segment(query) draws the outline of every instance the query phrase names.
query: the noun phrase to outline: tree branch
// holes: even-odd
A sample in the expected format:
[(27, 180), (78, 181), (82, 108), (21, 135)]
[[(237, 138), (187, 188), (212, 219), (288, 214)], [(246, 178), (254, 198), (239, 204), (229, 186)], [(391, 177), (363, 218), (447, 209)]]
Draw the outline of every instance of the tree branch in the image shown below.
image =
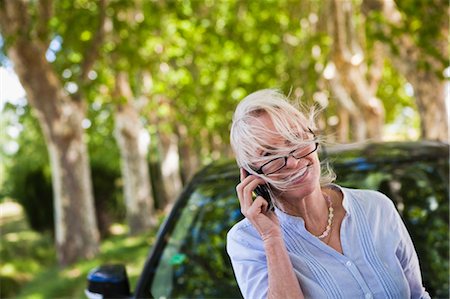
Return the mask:
[(50, 41), (49, 38), (49, 22), (53, 15), (53, 1), (51, 0), (39, 0), (38, 5), (38, 15), (39, 15), (37, 23), (37, 35), (39, 39), (47, 45), (48, 45)]
[(25, 37), (28, 35), (30, 27), (30, 21), (28, 11), (28, 6), (24, 0), (0, 0), (0, 28), (5, 38), (11, 38), (17, 35)]
[(91, 45), (87, 49), (84, 56), (84, 61), (81, 66), (81, 73), (80, 77), (82, 84), (87, 80), (89, 71), (91, 70), (95, 62), (99, 55), (99, 50), (104, 40), (105, 36), (106, 11), (106, 0), (99, 0), (99, 22), (96, 33), (91, 41)]
[(134, 97), (129, 81), (129, 77), (127, 73), (123, 71), (120, 71), (116, 73), (115, 80), (115, 89), (114, 93), (117, 97), (121, 97), (125, 98), (128, 102)]
[(377, 89), (378, 91), (379, 84), (382, 78), (383, 73), (384, 61), (384, 55), (383, 46), (380, 41), (379, 43), (377, 40), (374, 44), (373, 52), (372, 50), (373, 63), (369, 69), (368, 76), (369, 89), (372, 94), (376, 94)]

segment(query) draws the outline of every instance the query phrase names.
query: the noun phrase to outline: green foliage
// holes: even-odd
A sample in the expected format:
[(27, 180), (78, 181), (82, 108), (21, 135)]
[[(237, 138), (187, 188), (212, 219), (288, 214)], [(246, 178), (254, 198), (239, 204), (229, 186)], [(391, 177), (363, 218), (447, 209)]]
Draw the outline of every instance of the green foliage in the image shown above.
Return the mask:
[(5, 124), (5, 128), (15, 128), (21, 131), (19, 137), (14, 141), (19, 143), (20, 147), (16, 153), (3, 153), (3, 158), (8, 169), (3, 182), (3, 196), (14, 198), (24, 207), (30, 226), (37, 231), (53, 231), (53, 197), (51, 183), (51, 175), (48, 160), (47, 150), (37, 121), (31, 114), (29, 106), (19, 104), (15, 105), (9, 104), (5, 106), (5, 113), (8, 114), (16, 112), (17, 119), (10, 118)]
[(89, 121), (86, 130), (86, 134), (91, 164), (96, 165), (103, 168), (108, 169), (114, 173), (120, 173), (120, 153), (113, 135), (114, 127), (113, 110), (114, 108), (112, 104), (102, 102), (100, 98), (96, 98), (90, 105), (90, 110), (89, 108), (87, 118)]
[(87, 89), (81, 83), (81, 77), (82, 65), (88, 55), (92, 55), (92, 41), (95, 37), (96, 30), (99, 25), (99, 19), (100, 9), (99, 5), (94, 2), (88, 1), (56, 1), (54, 4), (54, 15), (49, 24), (50, 40), (51, 38), (50, 51), (54, 57), (52, 64), (61, 81), (64, 83), (72, 82), (76, 84), (84, 91)]
[[(15, 198), (22, 205), (25, 210), (30, 227), (36, 231), (41, 232), (47, 231), (52, 233), (54, 229), (54, 222), (53, 195), (50, 174), (41, 168), (41, 169), (26, 170), (28, 169), (19, 170), (20, 174), (16, 173), (11, 176), (13, 187), (10, 197)], [(19, 164), (15, 170), (20, 169), (21, 165)]]
[[(6, 182), (8, 189), (6, 195), (17, 200), (23, 207), (31, 228), (39, 232), (49, 231), (54, 232), (54, 221), (53, 198), (51, 180), (50, 174), (48, 170), (48, 166), (35, 166), (31, 168), (27, 168), (27, 164), (18, 162), (11, 168), (11, 172)], [(100, 232), (103, 237), (109, 235), (109, 228), (112, 223), (116, 221), (123, 221), (125, 216), (120, 175), (118, 170), (98, 164), (92, 164), (91, 166), (94, 196), (97, 220)]]
[(155, 230), (133, 237), (128, 237), (124, 235), (117, 235), (104, 240), (101, 245), (100, 253), (95, 259), (87, 261), (81, 261), (63, 270), (57, 266), (54, 249), (52, 245), (52, 238), (47, 234), (39, 234), (29, 230), (21, 214), (11, 218), (1, 220), (1, 246), (0, 251), (2, 258), (2, 266), (0, 264), (1, 298), (9, 298), (15, 296), (19, 298), (83, 298), (86, 285), (86, 278), (89, 270), (103, 263), (123, 263), (127, 265), (127, 270), (132, 286), (136, 283), (144, 262), (149, 247), (154, 242)]
[[(16, 120), (10, 119), (5, 123), (5, 127), (18, 126), (22, 129), (17, 141), (20, 145), (18, 152), (11, 154), (3, 153), (3, 158), (8, 168), (3, 184), (3, 195), (17, 200), (23, 206), (31, 228), (37, 231), (54, 231), (53, 202), (53, 197), (51, 181), (51, 174), (45, 142), (37, 121), (32, 115), (28, 105), (8, 104), (5, 108), (5, 113), (21, 111)], [(112, 129), (112, 121), (107, 109), (99, 110), (91, 110), (91, 116), (96, 122), (87, 130), (94, 133), (89, 135), (89, 147), (91, 154), (91, 169), (93, 180), (94, 195), (98, 225), (102, 236), (108, 235), (109, 226), (112, 222), (124, 220), (124, 209), (118, 150), (110, 133)]]
[(91, 164), (91, 171), (93, 187), (95, 209), (98, 226), (102, 239), (110, 234), (109, 230), (112, 223), (119, 221), (122, 222), (125, 218), (125, 208), (123, 198), (120, 170), (109, 167), (99, 164)]
[[(12, 172), (8, 177), (6, 183), (9, 187), (6, 195), (17, 200), (23, 207), (31, 228), (40, 232), (47, 231), (54, 232), (54, 220), (53, 199), (51, 179), (47, 166), (28, 168), (26, 164), (18, 162), (12, 168)], [(119, 170), (104, 166), (100, 164), (92, 164), (91, 167), (95, 205), (97, 220), (100, 232), (103, 237), (109, 235), (109, 227), (114, 222), (124, 220), (124, 206), (122, 194), (122, 189)]]
[(411, 95), (406, 94), (405, 87), (407, 83), (406, 80), (399, 75), (397, 70), (388, 62), (386, 61), (383, 69), (383, 73), (381, 81), (377, 91), (377, 96), (382, 99), (386, 112), (386, 122), (391, 123), (399, 116), (404, 108), (409, 107), (415, 107), (415, 100)]
[[(446, 39), (449, 25), (448, 4), (446, 1), (438, 0), (397, 0), (395, 4), (398, 8), (400, 12), (402, 20), (400, 24), (391, 24), (380, 11), (373, 11), (368, 15), (367, 22), (366, 31), (368, 39), (373, 40), (379, 40), (389, 45), (395, 53), (398, 53), (398, 45), (396, 42), (400, 37), (405, 36), (411, 37), (414, 44), (421, 49), (421, 56), (414, 59), (418, 59), (417, 66), (423, 70), (431, 70), (436, 73), (436, 76), (443, 78), (443, 70), (448, 66), (449, 62), (448, 53), (442, 53), (442, 46)], [(437, 68), (430, 63), (431, 58), (440, 64)], [(384, 26), (389, 27), (389, 35), (386, 35), (383, 30)]]
[(382, 77), (380, 81), (376, 96), (383, 100), (385, 111), (385, 122), (393, 128), (391, 135), (395, 132), (395, 136), (401, 136), (402, 139), (409, 140), (414, 133), (414, 128), (420, 128), (420, 119), (417, 111), (414, 97), (407, 93), (406, 89), (408, 85), (410, 90), (413, 88), (403, 77), (399, 75), (397, 70), (387, 61), (385, 61)]
[(19, 298), (83, 298), (87, 275), (91, 269), (105, 263), (121, 263), (126, 264), (128, 274), (130, 281), (130, 285), (134, 286), (141, 271), (149, 248), (154, 241), (155, 232), (148, 232), (132, 237), (127, 237), (123, 235), (112, 237), (102, 242), (100, 250), (102, 252), (94, 259), (86, 261), (80, 261), (65, 269), (60, 269), (54, 264), (49, 265), (47, 268), (43, 268), (36, 274), (32, 280), (21, 289), (18, 295)]
[[(326, 46), (327, 40), (314, 30), (319, 5), (312, 3), (299, 3), (291, 1), (252, 1), (248, 2), (236, 1), (222, 1), (215, 3), (196, 1), (158, 3), (147, 1), (142, 9), (144, 16), (140, 25), (146, 34), (138, 39), (143, 48), (138, 53), (151, 71), (153, 81), (152, 100), (147, 111), (158, 114), (160, 120), (158, 126), (167, 127), (169, 131), (174, 131), (174, 124), (185, 125), (188, 129), (189, 136), (202, 148), (211, 146), (211, 138), (204, 138), (205, 134), (218, 136), (224, 143), (228, 142), (228, 128), (233, 110), (238, 100), (248, 93), (259, 88), (275, 87), (287, 92), (291, 89), (300, 88), (297, 93), (303, 93), (305, 99), (310, 99), (317, 88), (316, 83), (320, 75), (315, 69), (317, 62), (323, 62), (327, 51)], [(323, 48), (318, 56), (311, 55), (313, 47)], [(131, 43), (122, 41), (123, 46)], [(299, 21), (304, 25), (299, 28)], [(300, 58), (301, 62), (293, 63)]]
[(53, 248), (53, 240), (50, 234), (46, 233), (42, 234), (30, 230), (28, 224), (23, 215), (18, 214), (5, 217), (3, 214), (0, 221), (1, 235), (1, 243), (0, 252), (2, 259), (2, 263), (0, 266), (0, 278), (1, 284), (0, 293), (2, 298), (9, 298), (17, 294), (21, 287), (32, 279), (38, 272), (43, 270), (48, 266), (56, 263), (56, 260)]
[(396, 2), (404, 18), (404, 25), (403, 32), (407, 32), (413, 36), (415, 43), (429, 55), (441, 61), (442, 65), (442, 69), (448, 66), (448, 56), (442, 56), (448, 54), (439, 52), (439, 43), (448, 38), (442, 28), (448, 29), (449, 24), (448, 3), (442, 0), (402, 0)]
[[(87, 103), (89, 124), (86, 129), (92, 164), (100, 164), (114, 172), (120, 169), (120, 157), (113, 136), (115, 106), (125, 101), (115, 96), (115, 76), (118, 71), (124, 71), (128, 73), (135, 97), (145, 96), (151, 101), (143, 108), (142, 117), (150, 131), (176, 132), (182, 127), (187, 128), (187, 136), (197, 148), (203, 159), (209, 160), (214, 150), (214, 144), (228, 144), (228, 135), (231, 116), (236, 103), (248, 93), (257, 89), (269, 87), (279, 88), (306, 103), (314, 103), (314, 95), (320, 89), (321, 75), (329, 57), (331, 41), (325, 30), (324, 4), (313, 1), (166, 1), (129, 1), (119, 0), (109, 1), (105, 12), (108, 18), (105, 37), (100, 46), (98, 58), (86, 82), (80, 80), (82, 64), (91, 52), (99, 23), (101, 10), (98, 3), (87, 1), (55, 1), (54, 14), (48, 25), (51, 41), (48, 55), (56, 72), (64, 84), (82, 92)], [(398, 114), (406, 107), (414, 107), (412, 98), (406, 95), (404, 89), (405, 80), (386, 62), (377, 95), (384, 101), (388, 122), (393, 122)], [(417, 8), (406, 27), (421, 35), (430, 25), (421, 22), (420, 17), (426, 7), (418, 0), (409, 0), (398, 4), (406, 11), (410, 2)], [(367, 43), (369, 51), (374, 40), (379, 39), (377, 28), (384, 19), (376, 14), (367, 23)], [(331, 97), (326, 116), (334, 116), (336, 104)], [(30, 145), (42, 144), (42, 135), (34, 134), (35, 139), (30, 138)], [(147, 85), (142, 78), (145, 72), (151, 73), (151, 82)], [(416, 118), (407, 125), (418, 126)], [(21, 155), (22, 159), (28, 160), (28, 155)], [(437, 18), (435, 23), (440, 23), (443, 18)], [(45, 152), (42, 161), (48, 161)], [(21, 147), (26, 147), (25, 143), (20, 142)]]

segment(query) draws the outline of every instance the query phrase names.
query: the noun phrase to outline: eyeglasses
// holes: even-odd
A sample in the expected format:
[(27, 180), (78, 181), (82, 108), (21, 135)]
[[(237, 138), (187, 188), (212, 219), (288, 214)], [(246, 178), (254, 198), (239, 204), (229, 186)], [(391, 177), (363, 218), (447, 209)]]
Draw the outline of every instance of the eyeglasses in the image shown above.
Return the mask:
[[(304, 147), (299, 148), (292, 151), (287, 155), (282, 157), (278, 157), (271, 160), (265, 163), (258, 169), (255, 171), (259, 174), (270, 175), (275, 173), (279, 171), (285, 167), (287, 163), (288, 158), (291, 156), (298, 160), (299, 160), (308, 156), (314, 152), (318, 149), (319, 143), (315, 141), (314, 148), (305, 154)], [(313, 134), (315, 139), (315, 134), (310, 130), (309, 131)]]

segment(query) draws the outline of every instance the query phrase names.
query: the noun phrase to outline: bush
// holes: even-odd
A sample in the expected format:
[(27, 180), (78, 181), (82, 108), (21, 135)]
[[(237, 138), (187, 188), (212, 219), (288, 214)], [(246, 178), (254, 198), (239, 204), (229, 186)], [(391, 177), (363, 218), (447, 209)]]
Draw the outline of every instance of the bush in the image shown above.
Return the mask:
[(10, 176), (8, 196), (12, 197), (20, 203), (24, 209), (28, 223), (33, 230), (41, 232), (49, 231), (54, 232), (53, 201), (53, 194), (50, 174), (43, 168), (29, 169), (17, 167), (15, 172), (14, 170)]
[[(46, 167), (37, 167), (29, 168), (24, 165), (17, 164), (12, 169), (7, 181), (8, 187), (6, 191), (6, 195), (16, 200), (21, 204), (24, 209), (27, 221), (32, 229), (39, 232), (44, 232), (48, 231), (54, 233), (54, 216), (53, 196), (51, 176)], [(110, 169), (98, 164), (92, 166), (92, 179), (97, 221), (99, 230), (102, 237), (107, 236), (109, 227), (112, 222), (120, 221), (124, 221), (124, 210), (122, 194), (122, 190), (120, 184), (120, 173), (116, 170)]]
[(125, 207), (123, 201), (123, 195), (121, 183), (121, 175), (119, 171), (105, 167), (99, 164), (93, 164), (91, 168), (92, 179), (95, 204), (97, 223), (102, 238), (103, 238), (109, 235), (109, 227), (114, 222), (122, 222), (125, 218)]

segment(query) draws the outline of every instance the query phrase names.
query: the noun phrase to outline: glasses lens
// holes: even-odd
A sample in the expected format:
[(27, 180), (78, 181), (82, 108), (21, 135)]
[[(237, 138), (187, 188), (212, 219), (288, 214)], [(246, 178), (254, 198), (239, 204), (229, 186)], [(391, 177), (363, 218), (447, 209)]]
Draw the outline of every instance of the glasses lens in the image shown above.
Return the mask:
[(297, 159), (300, 159), (307, 156), (312, 153), (317, 149), (318, 144), (316, 142), (314, 145), (310, 145), (305, 147), (302, 147), (296, 150), (292, 153), (292, 156)]
[(284, 167), (285, 163), (285, 158), (281, 157), (271, 161), (262, 167), (261, 171), (266, 175), (271, 174), (278, 171), (279, 170)]

